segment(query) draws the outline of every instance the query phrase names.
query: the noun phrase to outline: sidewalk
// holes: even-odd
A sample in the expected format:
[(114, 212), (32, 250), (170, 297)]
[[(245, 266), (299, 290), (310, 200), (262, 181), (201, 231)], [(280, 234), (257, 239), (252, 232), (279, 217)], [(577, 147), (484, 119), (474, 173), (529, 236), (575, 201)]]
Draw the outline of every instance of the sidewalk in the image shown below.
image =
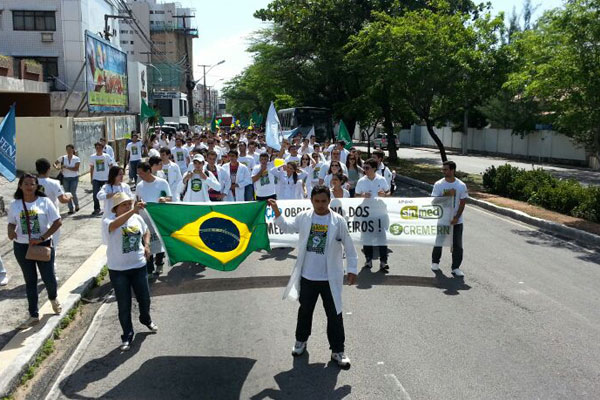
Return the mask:
[[(101, 217), (90, 217), (93, 210), (91, 187), (88, 174), (80, 177), (78, 191), (80, 211), (73, 215), (67, 215), (68, 207), (61, 204), (61, 212), (63, 220), (60, 240), (56, 254), (56, 261), (59, 289), (67, 280), (101, 244)], [(0, 252), (10, 280), (8, 285), (0, 288), (0, 350), (4, 347), (17, 332), (16, 327), (28, 317), (26, 293), (25, 286), (20, 268), (14, 257), (12, 242), (7, 239), (6, 235), (7, 217), (3, 215), (0, 219), (3, 240), (0, 241)], [(7, 209), (10, 205), (18, 181), (10, 182), (1, 177), (0, 182), (0, 194), (4, 199)], [(47, 300), (47, 294), (40, 279), (38, 290), (41, 291), (39, 301), (40, 309)]]

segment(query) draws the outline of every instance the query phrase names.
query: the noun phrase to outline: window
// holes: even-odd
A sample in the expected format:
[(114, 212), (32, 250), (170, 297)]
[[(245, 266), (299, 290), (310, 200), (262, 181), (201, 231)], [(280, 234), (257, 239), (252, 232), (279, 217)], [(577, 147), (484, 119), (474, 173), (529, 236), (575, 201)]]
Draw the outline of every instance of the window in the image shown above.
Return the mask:
[(58, 77), (58, 57), (41, 57), (27, 56), (25, 57), (13, 57), (18, 60), (27, 59), (32, 59), (36, 61), (42, 65), (44, 79), (46, 82), (50, 82), (50, 90), (56, 90), (56, 82), (55, 77)]
[(173, 115), (172, 104), (172, 100), (170, 99), (155, 99), (154, 101), (155, 105), (158, 109), (160, 111), (160, 115), (163, 117), (172, 117)]
[(130, 45), (131, 43), (133, 46), (134, 42), (135, 41), (130, 41)]
[(187, 112), (186, 101), (182, 99), (180, 99), (179, 102), (179, 112), (180, 116), (187, 116)]
[(55, 11), (12, 11), (13, 15), (13, 30), (20, 31), (56, 31)]
[(129, 41), (123, 40), (121, 40), (121, 44), (127, 44), (128, 42)]
[(165, 14), (165, 11), (161, 11), (157, 10), (153, 13), (156, 14)]

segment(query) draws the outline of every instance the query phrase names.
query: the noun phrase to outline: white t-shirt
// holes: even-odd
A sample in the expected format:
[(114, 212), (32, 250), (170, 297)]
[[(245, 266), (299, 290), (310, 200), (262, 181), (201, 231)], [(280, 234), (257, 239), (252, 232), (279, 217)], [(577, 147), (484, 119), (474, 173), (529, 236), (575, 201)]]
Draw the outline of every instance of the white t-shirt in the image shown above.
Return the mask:
[(173, 201), (178, 201), (178, 195), (181, 190), (182, 182), (182, 175), (178, 165), (171, 161), (167, 164), (163, 162), (163, 170), (162, 170), (171, 189), (171, 192), (173, 196)]
[(110, 166), (114, 164), (113, 158), (109, 154), (104, 153), (100, 156), (94, 155), (90, 156), (90, 167), (94, 167), (93, 174), (93, 180), (102, 181), (107, 181)]
[[(328, 174), (331, 162), (326, 162), (322, 164), (320, 171), (319, 179), (325, 179), (325, 178)], [(343, 174), (347, 176), (348, 174), (347, 168), (345, 164), (340, 161), (340, 164)]]
[[(72, 156), (71, 160), (69, 160), (67, 155), (65, 155), (58, 159), (59, 163), (60, 161), (65, 167), (69, 167), (71, 168), (75, 167), (77, 163), (80, 163), (80, 158), (74, 155)], [(63, 176), (68, 178), (77, 177), (79, 176), (79, 172), (66, 169), (62, 169)]]
[(106, 183), (97, 194), (97, 200), (104, 200), (104, 215), (107, 216), (112, 213), (113, 201), (112, 197), (107, 199), (107, 195), (122, 192), (126, 193), (132, 200), (134, 198), (133, 194), (128, 184), (122, 183), (119, 185), (111, 185)]
[(64, 194), (64, 191), (60, 184), (58, 180), (50, 178), (38, 178), (38, 183), (42, 186), (42, 190), (55, 206), (58, 211), (59, 209), (59, 202), (58, 197)]
[(145, 202), (158, 202), (160, 197), (171, 197), (172, 195), (169, 185), (167, 181), (156, 176), (153, 182), (140, 181), (137, 185), (136, 190), (136, 194), (139, 199)]
[(294, 182), (293, 175), (288, 176), (287, 172), (280, 169), (277, 170), (278, 183), (278, 187), (277, 196), (278, 200), (293, 199), (304, 199), (303, 183), (303, 179), (307, 176), (304, 172), (299, 172), (297, 175), (297, 180), (295, 184)]
[(238, 158), (238, 162), (246, 166), (249, 170), (250, 171), (252, 171), (256, 163), (253, 156), (247, 155), (245, 156), (239, 156)]
[(141, 140), (136, 142), (129, 142), (126, 147), (126, 151), (130, 152), (129, 153), (129, 160), (132, 161), (138, 161), (142, 159), (142, 144)]
[(187, 170), (188, 165), (187, 158), (189, 157), (189, 153), (186, 148), (181, 147), (183, 148), (172, 147), (171, 152), (173, 156), (174, 162), (180, 167), (180, 171), (183, 175)]
[(355, 190), (356, 194), (371, 193), (371, 198), (375, 198), (379, 197), (378, 193), (381, 189), (382, 191), (387, 192), (391, 189), (385, 178), (380, 175), (376, 174), (373, 180), (370, 180), (366, 175), (359, 179), (356, 186)]
[(290, 154), (285, 157), (285, 163), (293, 162), (297, 163), (298, 167), (300, 165), (300, 161), (301, 157), (298, 155), (294, 156)]
[(327, 259), (326, 248), (328, 231), (331, 224), (331, 213), (324, 216), (313, 214), (309, 236), (306, 245), (306, 251), (302, 271), (302, 277), (309, 280), (316, 281), (328, 281), (327, 266)]
[[(54, 222), (60, 218), (58, 211), (52, 202), (48, 197), (39, 197), (33, 202), (29, 202), (25, 203), (28, 211), (32, 239), (40, 239), (42, 235), (46, 232)], [(27, 219), (24, 212), (22, 200), (13, 200), (10, 206), (8, 217), (8, 223), (16, 225), (17, 243), (27, 244), (29, 241), (27, 226)]]
[[(432, 192), (431, 197), (453, 196), (453, 203), (454, 213), (453, 217), (457, 214), (460, 204), (460, 200), (467, 199), (468, 197), (468, 192), (467, 187), (462, 181), (457, 178), (456, 177), (454, 182), (449, 182), (444, 179), (441, 179), (435, 183)], [(458, 221), (459, 225), (463, 223), (463, 219), (462, 214)]]
[(108, 144), (105, 144), (103, 152), (106, 154), (108, 154), (113, 160), (114, 158), (114, 152), (113, 148)]
[(139, 215), (135, 214), (130, 217), (125, 223), (113, 231), (109, 233), (109, 226), (116, 217), (113, 213), (110, 217), (103, 219), (103, 226), (104, 234), (107, 235), (107, 265), (110, 270), (122, 271), (131, 269), (140, 268), (146, 264), (144, 252), (143, 236), (148, 229), (147, 225)]
[(154, 148), (150, 148), (148, 151), (148, 157), (154, 157), (152, 156), (160, 157), (160, 151)]
[[(271, 196), (275, 194), (275, 174), (277, 174), (277, 168), (273, 168), (267, 167), (260, 179), (254, 182), (255, 194), (259, 197), (266, 197)], [(252, 171), (252, 177), (256, 176), (261, 171), (261, 165), (256, 165)]]
[[(342, 188), (343, 192), (342, 198), (350, 198), (350, 194), (348, 190), (344, 188)], [(334, 195), (333, 187), (332, 189), (330, 189), (331, 194), (331, 198), (339, 198)]]

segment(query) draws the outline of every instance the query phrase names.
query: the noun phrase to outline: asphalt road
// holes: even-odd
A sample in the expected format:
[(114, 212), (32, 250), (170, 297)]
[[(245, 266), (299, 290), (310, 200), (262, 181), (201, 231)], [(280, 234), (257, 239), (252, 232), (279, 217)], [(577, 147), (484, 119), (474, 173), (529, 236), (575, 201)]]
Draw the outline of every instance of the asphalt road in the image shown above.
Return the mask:
[[(464, 156), (454, 152), (448, 152), (448, 158), (456, 162), (459, 170), (467, 173), (476, 174), (483, 174), (489, 167), (493, 165), (497, 167), (508, 163), (514, 166), (528, 170), (540, 168), (546, 169), (556, 176), (563, 179), (574, 179), (586, 185), (600, 185), (600, 172), (584, 168), (579, 168), (542, 163), (521, 161), (498, 157), (494, 157), (471, 154)], [(398, 150), (398, 158), (411, 160), (426, 164), (441, 166), (441, 160), (438, 150), (427, 148), (413, 148), (403, 147)], [(366, 146), (361, 146), (362, 150), (366, 151)]]
[(450, 278), (448, 250), (444, 254), (441, 273), (436, 276), (430, 269), (430, 249), (425, 247), (393, 247), (390, 275), (362, 269), (356, 287), (346, 287), (344, 292), (347, 353), (352, 361), (352, 369), (345, 371), (330, 363), (323, 309), (317, 305), (307, 354), (297, 359), (291, 358), (297, 303), (281, 300), (282, 291), (295, 258), (295, 251), (279, 250), (252, 254), (235, 272), (225, 273), (185, 264), (170, 269), (153, 285), (152, 315), (161, 330), (153, 335), (136, 321), (137, 334), (131, 351), (123, 353), (118, 350), (120, 332), (115, 301), (105, 304), (66, 372), (48, 398), (77, 399), (419, 399), (600, 399), (600, 298), (597, 287), (600, 280), (600, 252), (586, 250), (528, 227), (469, 206), (465, 214), (465, 281)]

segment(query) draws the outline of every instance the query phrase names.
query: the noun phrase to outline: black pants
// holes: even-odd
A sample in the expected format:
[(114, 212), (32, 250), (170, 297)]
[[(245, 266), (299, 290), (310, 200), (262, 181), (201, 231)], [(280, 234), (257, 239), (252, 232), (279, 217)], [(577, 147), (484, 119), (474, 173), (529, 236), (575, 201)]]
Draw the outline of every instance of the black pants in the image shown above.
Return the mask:
[(155, 269), (155, 265), (158, 266), (163, 266), (164, 264), (164, 260), (165, 254), (166, 253), (162, 252), (161, 253), (153, 254), (147, 261), (146, 268), (147, 266), (147, 273), (150, 274), (154, 273)]
[(100, 181), (96, 179), (92, 180), (93, 197), (94, 211), (98, 212), (98, 211), (102, 210), (100, 208), (100, 202), (97, 197), (97, 195), (100, 190), (107, 181)]
[(365, 255), (366, 261), (372, 261), (373, 257), (373, 251), (374, 247), (378, 247), (379, 251), (379, 257), (380, 261), (387, 264), (388, 258), (388, 247), (389, 246), (386, 245), (382, 246), (363, 246), (363, 250)]
[(299, 301), (300, 305), (298, 313), (296, 332), (296, 340), (304, 342), (307, 341), (311, 333), (313, 313), (319, 295), (321, 296), (327, 319), (327, 335), (331, 350), (336, 353), (344, 351), (345, 334), (344, 330), (342, 313), (337, 313), (331, 291), (328, 281), (312, 281), (301, 277)]
[[(453, 234), (452, 257), (452, 270), (456, 269), (460, 267), (463, 259), (463, 249), (462, 240), (463, 228), (463, 224), (456, 224), (453, 228)], [(442, 247), (434, 247), (432, 254), (432, 263), (439, 263), (442, 255)]]
[(256, 196), (256, 201), (267, 201), (269, 199), (275, 199), (276, 201), (277, 197), (276, 194), (272, 194), (274, 195), (266, 196)]

